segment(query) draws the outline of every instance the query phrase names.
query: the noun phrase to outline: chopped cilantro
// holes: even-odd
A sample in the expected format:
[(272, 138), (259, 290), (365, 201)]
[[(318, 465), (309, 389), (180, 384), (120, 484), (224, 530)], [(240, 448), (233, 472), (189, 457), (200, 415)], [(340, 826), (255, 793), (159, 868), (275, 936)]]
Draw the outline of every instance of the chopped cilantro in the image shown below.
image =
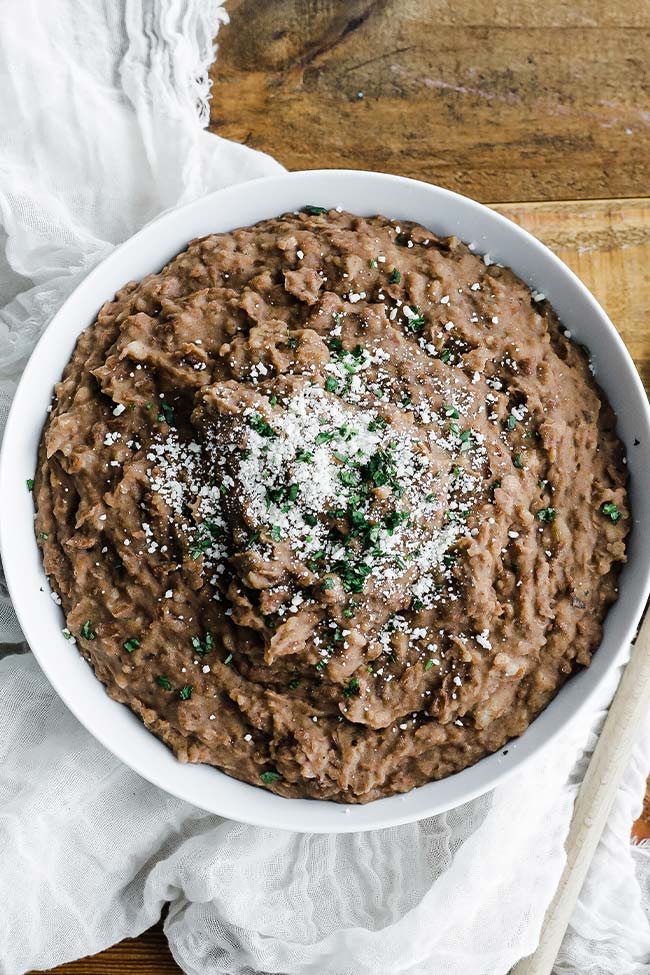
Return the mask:
[(393, 511), (386, 515), (383, 520), (386, 527), (390, 535), (392, 536), (396, 528), (401, 524), (408, 521), (409, 517), (409, 512), (401, 512)]
[(448, 364), (451, 354), (451, 350), (444, 348), (440, 356), (441, 361), (445, 364)]
[(276, 395), (272, 395), (269, 400), (269, 404), (273, 407), (277, 404), (278, 400)]
[(371, 269), (375, 269), (378, 267), (378, 263), (376, 259), (375, 260), (374, 258), (369, 260), (369, 266)]
[(160, 410), (157, 418), (159, 422), (166, 422), (169, 426), (173, 426), (174, 416), (174, 411), (170, 404), (166, 403), (163, 399), (160, 404)]
[(338, 384), (337, 380), (332, 376), (328, 376), (325, 382), (325, 387), (326, 391), (331, 392), (336, 392), (337, 388), (338, 388)]
[(196, 635), (192, 636), (190, 642), (196, 654), (200, 657), (204, 656), (214, 648), (214, 643), (213, 638), (210, 632), (206, 631), (203, 641)]
[(524, 465), (521, 453), (516, 453), (513, 457), (513, 463), (516, 468), (522, 469)]
[(327, 212), (327, 208), (321, 206), (311, 205), (306, 205), (302, 207), (303, 212), (307, 213), (309, 215), (319, 215)]
[(265, 785), (269, 785), (281, 778), (279, 773), (275, 771), (265, 771), (260, 774), (260, 779)]
[(427, 671), (431, 669), (434, 665), (434, 660), (430, 659), (426, 661), (424, 670)]
[(314, 442), (316, 446), (331, 442), (336, 436), (336, 431), (322, 431), (317, 434)]
[(212, 525), (212, 531), (207, 525), (200, 525), (197, 530), (197, 534), (193, 542), (190, 546), (189, 551), (191, 558), (195, 561), (211, 546), (213, 537), (215, 535), (221, 534), (221, 530), (216, 526)]
[(304, 521), (308, 526), (313, 527), (317, 524), (317, 517), (311, 513), (305, 513), (303, 516)]
[(140, 641), (136, 638), (131, 638), (123, 643), (123, 647), (127, 652), (132, 653), (141, 646)]
[(472, 430), (465, 430), (460, 433), (459, 438), (461, 442), (460, 451), (462, 453), (468, 451), (474, 447), (474, 441), (472, 437)]
[(47, 540), (49, 537), (48, 533), (43, 532), (39, 532), (39, 537), (42, 539)]
[(273, 525), (270, 532), (271, 537), (273, 541), (278, 542), (282, 539), (282, 528), (278, 525)]
[(392, 270), (389, 280), (389, 283), (393, 284), (400, 283), (401, 279), (401, 273), (395, 266)]
[(621, 518), (621, 514), (616, 504), (611, 502), (607, 502), (602, 504), (601, 510), (604, 515), (610, 518), (613, 523), (615, 523)]
[(545, 523), (549, 523), (554, 521), (556, 516), (556, 509), (550, 506), (545, 508), (544, 508), (537, 511), (537, 517), (540, 522)]
[(380, 448), (368, 460), (365, 464), (361, 466), (360, 471), (362, 478), (365, 482), (370, 482), (377, 487), (387, 485), (394, 487), (398, 486), (397, 476), (397, 469), (393, 461), (390, 451), (385, 449)]
[(181, 700), (185, 701), (189, 700), (192, 696), (193, 690), (193, 685), (184, 685), (180, 690), (179, 695)]
[(344, 697), (348, 698), (355, 695), (359, 692), (359, 680), (356, 678), (351, 678), (350, 680), (343, 690)]
[(332, 570), (338, 574), (346, 591), (354, 593), (361, 593), (364, 587), (366, 578), (372, 573), (372, 567), (365, 562), (351, 563), (345, 560), (340, 560), (332, 565)]
[(249, 420), (249, 426), (262, 437), (269, 438), (273, 438), (277, 436), (276, 432), (264, 418), (259, 414), (254, 414)]
[(456, 420), (459, 419), (459, 413), (457, 409), (452, 405), (444, 405), (443, 408), (444, 413), (447, 418), (451, 418)]
[(301, 462), (310, 463), (313, 461), (314, 457), (313, 453), (307, 451), (301, 448), (296, 452), (295, 459), (296, 462)]
[(290, 336), (287, 339), (287, 345), (289, 349), (294, 350), (297, 348), (298, 342), (298, 338)]
[(507, 417), (506, 427), (508, 431), (513, 431), (515, 428), (517, 422), (517, 418), (512, 413)]
[(156, 677), (156, 681), (160, 687), (166, 690), (171, 690), (172, 685), (168, 678), (161, 675)]
[(297, 689), (300, 684), (300, 679), (296, 678), (296, 679), (291, 680), (289, 684), (289, 688), (293, 690)]
[(327, 591), (333, 589), (335, 584), (333, 579), (330, 577), (325, 577), (322, 582), (322, 589)]
[(231, 654), (230, 652), (224, 661), (224, 666), (229, 666), (232, 661), (233, 657), (233, 656), (232, 652)]
[(377, 415), (375, 418), (368, 423), (368, 431), (373, 432), (385, 429), (388, 425), (388, 421), (381, 415)]
[(407, 325), (406, 323), (407, 330), (415, 332), (420, 331), (425, 324), (425, 319), (419, 312), (418, 308), (410, 306), (410, 309), (414, 316), (407, 318)]
[(30, 493), (33, 489), (34, 483), (34, 479), (30, 478), (26, 480), (26, 482), (27, 489)]
[(91, 621), (89, 619), (84, 622), (80, 632), (82, 637), (88, 640), (95, 640), (95, 634), (93, 630)]

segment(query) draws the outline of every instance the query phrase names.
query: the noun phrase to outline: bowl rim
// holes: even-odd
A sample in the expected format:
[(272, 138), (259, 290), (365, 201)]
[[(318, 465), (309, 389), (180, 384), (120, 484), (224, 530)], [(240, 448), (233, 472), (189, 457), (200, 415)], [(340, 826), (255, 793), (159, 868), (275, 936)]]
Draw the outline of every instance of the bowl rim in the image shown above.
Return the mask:
[[(76, 648), (66, 642), (63, 652), (73, 653), (79, 662), (79, 681), (89, 687), (83, 667), (102, 693), (106, 706), (96, 698), (94, 709), (82, 704), (60, 668), (62, 657), (50, 644), (65, 644), (60, 625), (56, 632), (42, 622), (33, 593), (25, 591), (25, 554), (14, 549), (16, 534), (24, 530), (24, 514), (13, 515), (16, 505), (22, 511), (15, 478), (24, 486), (24, 472), (11, 469), (25, 429), (40, 438), (44, 414), (32, 410), (33, 417), (25, 424), (22, 417), (29, 414), (29, 399), (39, 380), (39, 367), (53, 354), (60, 366), (50, 370), (57, 381), (70, 355), (55, 357), (59, 332), (71, 348), (78, 336), (94, 319), (72, 322), (79, 305), (95, 303), (96, 309), (113, 296), (102, 283), (109, 273), (151, 240), (188, 222), (201, 223), (200, 211), (219, 214), (219, 204), (231, 197), (245, 210), (244, 197), (273, 197), (273, 189), (302, 186), (321, 199), (343, 192), (343, 184), (373, 187), (384, 209), (391, 186), (431, 194), (431, 200), (475, 215), (506, 237), (523, 244), (559, 276), (573, 296), (581, 300), (618, 355), (642, 433), (650, 436), (650, 408), (634, 363), (616, 329), (586, 286), (553, 252), (523, 228), (480, 203), (436, 185), (391, 174), (340, 169), (320, 169), (284, 173), (236, 184), (164, 213), (117, 247), (79, 283), (47, 325), (30, 357), (17, 387), (7, 422), (0, 457), (0, 546), (9, 592), (23, 632), (42, 670), (66, 706), (95, 738), (125, 764), (164, 791), (208, 811), (246, 823), (305, 832), (351, 832), (408, 823), (457, 806), (498, 786), (538, 755), (570, 727), (595, 698), (609, 673), (622, 662), (650, 591), (650, 553), (637, 555), (634, 567), (637, 593), (624, 624), (619, 621), (619, 643), (592, 679), (582, 680), (584, 692), (554, 725), (551, 718), (569, 688), (596, 667), (574, 676), (520, 738), (510, 741), (503, 752), (489, 755), (454, 775), (411, 791), (362, 805), (343, 805), (332, 801), (284, 798), (233, 778), (209, 766), (183, 765), (126, 707), (110, 699)], [(170, 258), (146, 258), (154, 274)], [(72, 674), (75, 666), (65, 657), (66, 674)], [(32, 548), (41, 558), (32, 530)], [(151, 744), (137, 738), (140, 728)], [(234, 220), (229, 229), (249, 224)], [(44, 627), (48, 629), (48, 642), (43, 639)], [(499, 258), (498, 248), (488, 247)]]

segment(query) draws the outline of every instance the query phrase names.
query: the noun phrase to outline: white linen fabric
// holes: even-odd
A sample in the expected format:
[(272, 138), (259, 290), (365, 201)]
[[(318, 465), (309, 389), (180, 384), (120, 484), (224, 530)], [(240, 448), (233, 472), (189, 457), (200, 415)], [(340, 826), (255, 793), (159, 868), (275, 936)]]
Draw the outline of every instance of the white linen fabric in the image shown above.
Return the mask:
[[(165, 794), (119, 763), (83, 729), (53, 693), (25, 646), (5, 591), (0, 587), (0, 641), (9, 652), (0, 662), (0, 975), (16, 975), (96, 952), (153, 924), (169, 902), (165, 931), (175, 958), (188, 975), (307, 975), (505, 975), (517, 958), (533, 949), (545, 909), (563, 867), (563, 846), (575, 792), (618, 674), (603, 695), (600, 708), (501, 789), (455, 810), (411, 826), (347, 836), (304, 835), (246, 827), (205, 813)], [(0, 5), (0, 220), (4, 253), (0, 261), (0, 426), (17, 378), (36, 339), (73, 286), (116, 244), (166, 208), (234, 182), (281, 169), (272, 159), (204, 132), (213, 39), (226, 16), (218, 0), (5, 0)], [(650, 738), (647, 726), (606, 830), (558, 964), (558, 972), (580, 975), (639, 975), (650, 971), (650, 927), (645, 910), (650, 897), (650, 853), (629, 846), (629, 824), (640, 806)]]

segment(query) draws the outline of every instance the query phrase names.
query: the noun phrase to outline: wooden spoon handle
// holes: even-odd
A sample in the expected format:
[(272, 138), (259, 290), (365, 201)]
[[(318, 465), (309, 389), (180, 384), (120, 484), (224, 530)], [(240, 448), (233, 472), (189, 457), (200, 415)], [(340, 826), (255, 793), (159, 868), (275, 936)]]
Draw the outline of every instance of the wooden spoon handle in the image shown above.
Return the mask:
[(633, 749), (637, 732), (650, 701), (650, 611), (645, 616), (633, 645), (631, 658), (626, 667), (578, 794), (566, 843), (566, 864), (555, 895), (548, 909), (542, 927), (538, 947), (532, 955), (517, 962), (510, 975), (551, 975), (567, 927)]

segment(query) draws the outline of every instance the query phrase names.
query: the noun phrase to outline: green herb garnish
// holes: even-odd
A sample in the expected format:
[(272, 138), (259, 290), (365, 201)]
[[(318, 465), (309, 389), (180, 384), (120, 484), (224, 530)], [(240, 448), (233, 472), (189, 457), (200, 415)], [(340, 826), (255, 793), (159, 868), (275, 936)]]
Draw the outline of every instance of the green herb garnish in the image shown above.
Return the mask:
[(611, 502), (607, 502), (602, 504), (601, 510), (603, 514), (610, 518), (613, 523), (615, 523), (621, 518), (621, 514), (616, 504)]
[(136, 638), (131, 638), (126, 641), (123, 644), (124, 649), (128, 652), (131, 653), (140, 647), (140, 641)]
[(420, 331), (425, 324), (425, 320), (416, 307), (409, 306), (414, 315), (413, 317), (407, 317), (406, 329), (410, 331)]
[(314, 442), (316, 446), (331, 442), (336, 436), (336, 431), (322, 431), (317, 434)]
[(266, 771), (260, 774), (260, 779), (265, 785), (269, 785), (281, 778), (280, 774), (275, 771)]
[(321, 206), (311, 205), (306, 205), (302, 207), (303, 212), (307, 213), (309, 215), (319, 215), (327, 212), (327, 208)]
[(344, 697), (348, 698), (355, 695), (359, 692), (359, 680), (356, 678), (351, 678), (350, 680), (343, 690)]
[(259, 414), (255, 414), (249, 419), (248, 423), (251, 428), (261, 436), (267, 438), (273, 438), (277, 436), (276, 432), (264, 418)]
[(554, 521), (556, 516), (556, 509), (550, 506), (537, 511), (537, 517), (540, 522), (545, 523), (550, 523)]
[(28, 491), (31, 492), (33, 489), (34, 484), (34, 480), (30, 478), (26, 480), (26, 486)]
[(190, 641), (191, 645), (195, 652), (199, 657), (202, 657), (209, 652), (213, 650), (214, 646), (213, 638), (210, 632), (206, 631), (203, 641), (196, 635), (192, 636)]
[(173, 426), (174, 416), (174, 411), (170, 404), (167, 403), (163, 400), (160, 404), (160, 410), (157, 418), (159, 422), (166, 422), (169, 426)]
[(389, 280), (389, 283), (393, 284), (400, 283), (401, 279), (401, 273), (395, 266), (392, 270)]
[(435, 662), (431, 659), (429, 659), (425, 664), (425, 668), (424, 666), (425, 671), (427, 671), (433, 667)]
[(92, 628), (92, 623), (88, 618), (83, 625), (80, 632), (82, 637), (88, 640), (95, 640), (95, 634)]
[(402, 512), (392, 511), (383, 518), (384, 524), (388, 531), (389, 535), (393, 535), (395, 529), (401, 524), (408, 521), (409, 517), (409, 512)]
[(334, 563), (331, 570), (338, 574), (346, 591), (354, 593), (361, 593), (364, 587), (366, 578), (372, 573), (372, 567), (365, 562), (352, 563), (346, 560), (342, 560)]
[(179, 695), (182, 701), (186, 701), (191, 699), (193, 691), (193, 685), (184, 685), (180, 690)]
[(164, 676), (157, 676), (156, 681), (160, 687), (166, 690), (171, 690), (172, 685), (168, 678)]

